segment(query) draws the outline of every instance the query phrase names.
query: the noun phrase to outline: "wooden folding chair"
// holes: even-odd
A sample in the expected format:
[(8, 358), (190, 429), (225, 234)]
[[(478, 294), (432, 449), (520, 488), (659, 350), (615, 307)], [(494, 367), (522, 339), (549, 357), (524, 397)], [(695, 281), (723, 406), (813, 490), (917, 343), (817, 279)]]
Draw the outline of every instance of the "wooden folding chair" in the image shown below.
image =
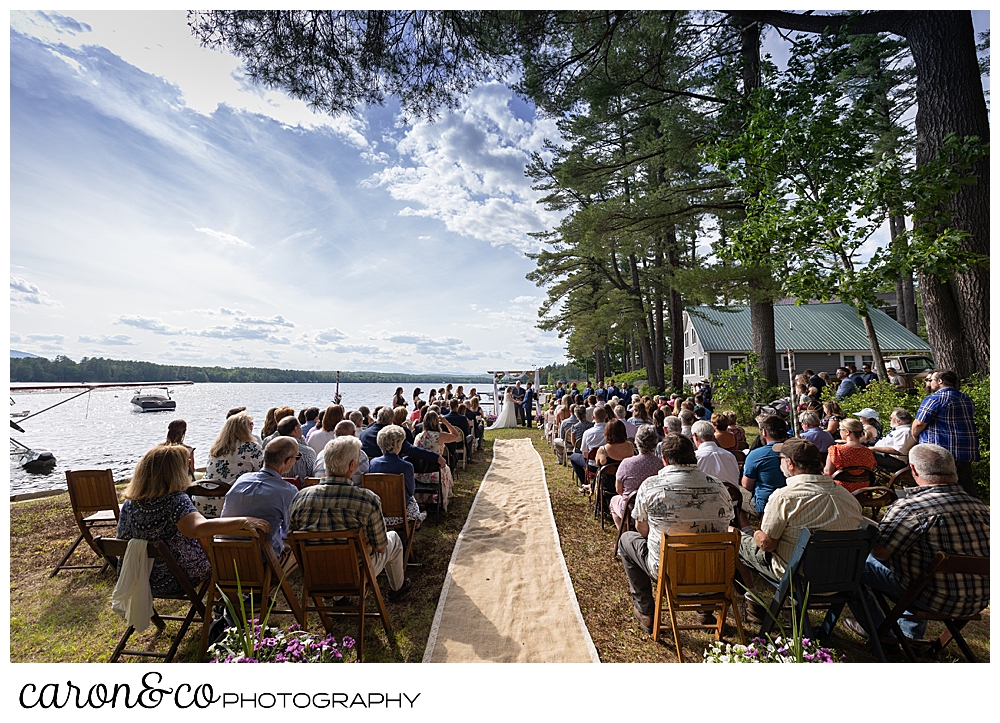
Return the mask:
[(908, 465), (893, 474), (891, 480), (889, 487), (896, 489), (915, 486), (916, 482)]
[(291, 614), (300, 625), (305, 625), (302, 610), (272, 547), (269, 534), (258, 537), (228, 539), (219, 537), (202, 539), (201, 543), (212, 565), (212, 577), (205, 605), (210, 614), (206, 615), (203, 623), (198, 658), (199, 662), (204, 660), (215, 601), (224, 593), (238, 610), (240, 602), (240, 592), (253, 594), (260, 602), (260, 608), (253, 611), (261, 621), (268, 609), (272, 595), (280, 589), (288, 604), (288, 608), (273, 608), (271, 614)]
[(303, 488), (321, 483), (324, 478), (316, 477), (308, 477), (301, 481)]
[(635, 522), (631, 515), (634, 508), (637, 492), (632, 490), (625, 498), (625, 503), (623, 509), (622, 521), (618, 528), (613, 553), (613, 559), (619, 559), (618, 547), (622, 534), (627, 531), (635, 531)]
[[(206, 610), (202, 600), (212, 580), (205, 580), (197, 591), (163, 540), (147, 544), (147, 553), (149, 558), (163, 560), (182, 589), (181, 593), (170, 595), (154, 595), (152, 599), (185, 600), (190, 603), (186, 615), (182, 616), (160, 615), (154, 608), (151, 620), (161, 633), (165, 628), (165, 621), (180, 621), (181, 626), (171, 641), (171, 645), (167, 653), (124, 649), (135, 630), (131, 624), (126, 630), (115, 649), (109, 662), (116, 663), (121, 656), (126, 655), (138, 657), (162, 659), (168, 663), (172, 661), (179, 645), (192, 622), (205, 622)], [(97, 537), (94, 542), (103, 556), (123, 558), (127, 550), (129, 540)]]
[[(396, 643), (381, 592), (375, 575), (362, 531), (358, 529), (336, 532), (291, 532), (288, 538), (303, 574), (302, 611), (304, 621), (310, 611), (318, 614), (327, 632), (331, 632), (331, 617), (358, 617), (357, 649), (359, 662), (363, 661), (364, 633), (365, 620), (369, 617), (380, 617), (391, 647), (396, 650)], [(344, 606), (325, 602), (324, 597), (345, 596), (359, 599), (357, 604)], [(369, 588), (374, 592), (378, 612), (366, 612), (366, 595)]]
[(864, 467), (848, 467), (843, 469), (838, 470), (833, 474), (832, 479), (850, 492), (854, 492), (859, 489), (876, 486), (877, 482), (874, 470)]
[(877, 520), (878, 515), (881, 510), (893, 504), (898, 499), (898, 495), (892, 488), (876, 486), (872, 486), (856, 490), (852, 493), (861, 505), (863, 514), (866, 509), (871, 509), (872, 513), (870, 519)]
[(299, 476), (295, 476), (297, 477), (281, 478), (285, 481), (298, 490), (302, 490), (302, 482)]
[(611, 516), (608, 506), (612, 496), (608, 494), (609, 490), (605, 488), (609, 480), (611, 489), (615, 488), (615, 480), (619, 464), (618, 462), (602, 465), (598, 470), (595, 477), (594, 510), (594, 518), (600, 517), (602, 530), (605, 530), (605, 519)]
[[(594, 447), (589, 450), (586, 456), (586, 461), (584, 466), (585, 474), (585, 484), (588, 488), (588, 500), (593, 500), (595, 492), (594, 483), (597, 477), (596, 458), (598, 447)], [(591, 463), (595, 463), (593, 469)]]
[[(734, 591), (734, 580), (740, 536), (737, 532), (720, 533), (672, 534), (661, 533), (660, 563), (657, 584), (653, 639), (658, 642), (661, 632), (668, 627), (662, 621), (663, 599), (667, 600), (669, 618), (679, 662), (684, 662), (679, 636), (679, 630), (715, 629), (715, 640), (720, 640), (728, 609), (732, 610), (740, 642), (746, 644), (740, 615), (735, 606)], [(681, 611), (704, 612), (709, 610), (718, 611), (717, 623), (713, 625), (679, 625), (676, 615)]]
[[(80, 533), (49, 575), (53, 578), (60, 570), (77, 569), (99, 569), (102, 573), (107, 567), (115, 565), (115, 561), (102, 553), (95, 543), (95, 539), (92, 533), (93, 529), (106, 527), (117, 528), (120, 510), (111, 469), (98, 470), (66, 470), (66, 478), (72, 512)], [(102, 564), (78, 565), (65, 565), (80, 543), (85, 540), (94, 553), (103, 558)]]
[[(417, 459), (409, 459), (414, 464), (415, 474), (430, 475), (430, 481), (423, 481), (417, 477), (415, 480), (415, 493), (434, 495), (435, 502), (435, 522), (438, 521), (440, 512), (442, 505), (443, 496), (442, 469), (436, 464)], [(434, 481), (434, 475), (436, 475), (436, 481)]]
[(733, 524), (736, 527), (741, 529), (751, 525), (749, 513), (743, 509), (743, 495), (739, 487), (729, 482), (724, 482), (732, 503), (734, 511)]
[[(400, 533), (403, 539), (404, 551), (404, 563), (409, 564), (416, 525), (414, 521), (408, 518), (406, 507), (405, 478), (403, 474), (369, 473), (361, 475), (361, 487), (372, 491), (380, 497), (383, 516), (387, 519), (386, 525), (387, 529), (395, 530)], [(393, 525), (388, 524), (388, 517), (403, 520)]]
[(931, 620), (944, 622), (946, 629), (938, 639), (931, 644), (930, 649), (933, 653), (940, 652), (953, 637), (968, 661), (974, 663), (978, 661), (960, 632), (969, 621), (981, 620), (981, 613), (953, 616), (920, 610), (907, 610), (936, 575), (977, 575), (989, 577), (990, 571), (989, 557), (977, 556), (951, 555), (938, 551), (926, 569), (910, 585), (894, 605), (889, 604), (885, 595), (879, 591), (873, 591), (887, 616), (877, 631), (879, 636), (885, 636), (892, 630), (910, 662), (917, 662), (911, 642), (903, 633), (898, 623), (899, 619), (916, 620)]

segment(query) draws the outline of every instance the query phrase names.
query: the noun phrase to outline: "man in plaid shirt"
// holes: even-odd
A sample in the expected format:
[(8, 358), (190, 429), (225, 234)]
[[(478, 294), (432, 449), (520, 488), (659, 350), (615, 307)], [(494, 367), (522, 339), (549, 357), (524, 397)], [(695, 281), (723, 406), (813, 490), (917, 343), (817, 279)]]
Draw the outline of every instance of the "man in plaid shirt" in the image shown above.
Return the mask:
[[(882, 591), (892, 599), (900, 598), (906, 589), (926, 568), (938, 551), (956, 555), (989, 556), (989, 510), (982, 502), (968, 494), (957, 484), (957, 475), (952, 455), (940, 445), (922, 444), (911, 448), (908, 463), (919, 486), (889, 507), (879, 526), (879, 536), (867, 561), (862, 580), (869, 588)], [(916, 599), (915, 607), (947, 615), (976, 614), (989, 605), (989, 581), (979, 576), (962, 574), (936, 575)], [(927, 621), (899, 620), (900, 627), (907, 638), (922, 639)], [(866, 589), (866, 602), (877, 627), (883, 622), (884, 616)]]
[(318, 484), (304, 488), (296, 494), (290, 505), (289, 514), (291, 530), (311, 532), (362, 529), (375, 576), (385, 569), (389, 580), (390, 591), (387, 596), (390, 601), (399, 601), (411, 589), (411, 580), (404, 577), (403, 546), (397, 532), (386, 530), (379, 497), (373, 491), (353, 486), (351, 478), (358, 468), (362, 443), (355, 436), (341, 436), (329, 441), (324, 450), (326, 478)]
[(969, 397), (958, 390), (958, 377), (953, 371), (939, 370), (930, 374), (925, 380), (925, 385), (930, 394), (922, 401), (911, 429), (911, 434), (916, 442), (940, 445), (949, 451), (955, 459), (959, 481), (963, 489), (971, 495), (975, 495), (975, 484), (972, 477), (972, 463), (979, 460), (978, 440), (974, 419), (974, 403)]

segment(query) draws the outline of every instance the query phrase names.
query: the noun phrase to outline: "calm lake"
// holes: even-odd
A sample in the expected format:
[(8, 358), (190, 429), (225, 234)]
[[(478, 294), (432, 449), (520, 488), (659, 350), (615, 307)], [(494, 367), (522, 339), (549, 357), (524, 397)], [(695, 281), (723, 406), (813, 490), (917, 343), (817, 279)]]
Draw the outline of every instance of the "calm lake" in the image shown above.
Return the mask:
[[(323, 408), (332, 403), (336, 384), (241, 384), (199, 383), (194, 386), (171, 387), (171, 396), (178, 403), (175, 412), (136, 412), (130, 403), (134, 389), (116, 389), (91, 392), (23, 423), (24, 435), (11, 428), (10, 435), (33, 449), (51, 451), (58, 462), (48, 474), (29, 474), (12, 461), (10, 465), (10, 494), (65, 488), (65, 469), (112, 468), (116, 479), (128, 478), (139, 459), (153, 446), (165, 440), (167, 424), (178, 417), (189, 424), (185, 442), (195, 448), (196, 466), (204, 466), (211, 446), (222, 426), (227, 411), (234, 406), (245, 406), (255, 421), (255, 432), (259, 433), (267, 409), (287, 404), (297, 410), (311, 406)], [(423, 398), (427, 399), (428, 384), (341, 383), (342, 405), (349, 410), (366, 404), (369, 408), (390, 403), (395, 389), (402, 385), (408, 401), (417, 385), (424, 391)], [(74, 392), (44, 393), (11, 393), (15, 402), (11, 412), (29, 410), (34, 413), (71, 396)], [(478, 391), (492, 393), (492, 385), (477, 386)], [(472, 385), (464, 385), (467, 393)]]

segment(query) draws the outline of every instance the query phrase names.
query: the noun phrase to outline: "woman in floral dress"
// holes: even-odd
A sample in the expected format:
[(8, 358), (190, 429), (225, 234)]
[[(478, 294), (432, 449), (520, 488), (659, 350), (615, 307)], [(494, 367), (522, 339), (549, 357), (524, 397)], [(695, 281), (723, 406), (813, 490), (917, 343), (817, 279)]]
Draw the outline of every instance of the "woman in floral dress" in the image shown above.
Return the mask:
[[(219, 435), (211, 447), (205, 473), (202, 482), (220, 483), (231, 486), (243, 473), (260, 471), (263, 463), (263, 451), (252, 436), (253, 418), (244, 411), (227, 419)], [(212, 497), (196, 496), (191, 498), (201, 514), (208, 518), (218, 517), (221, 510), (223, 497)]]
[[(423, 420), (423, 430), (416, 438), (415, 446), (428, 450), (440, 455), (446, 455), (445, 444), (460, 441), (464, 442), (464, 435), (453, 427), (448, 421), (440, 417), (437, 412), (431, 410), (426, 413)], [(453, 486), (453, 481), (450, 468), (446, 465), (440, 469), (442, 493), (441, 507), (446, 511)], [(438, 472), (416, 474), (416, 480), (422, 484), (433, 484), (437, 482)], [(416, 493), (417, 501), (426, 504), (431, 504), (435, 502), (433, 494), (425, 493)], [(440, 430), (443, 424), (445, 431)]]

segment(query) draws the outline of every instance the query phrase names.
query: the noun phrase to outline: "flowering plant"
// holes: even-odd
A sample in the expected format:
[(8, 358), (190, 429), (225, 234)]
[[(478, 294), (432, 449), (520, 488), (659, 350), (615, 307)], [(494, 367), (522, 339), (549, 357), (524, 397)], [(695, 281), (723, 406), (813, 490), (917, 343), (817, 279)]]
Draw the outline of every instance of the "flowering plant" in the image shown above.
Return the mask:
[(484, 421), (487, 426), (492, 426), (496, 421), (498, 415), (488, 413), (484, 415)]
[(245, 648), (245, 630), (237, 626), (228, 629), (223, 638), (208, 649), (214, 656), (213, 663), (329, 663), (344, 662), (346, 657), (352, 656), (355, 641), (347, 635), (338, 643), (334, 635), (322, 637), (305, 631), (297, 624), (290, 625), (287, 631), (260, 624), (256, 617), (250, 621), (252, 629), (250, 651)]
[[(713, 641), (712, 645), (704, 651), (704, 663), (829, 663), (838, 662), (839, 657), (835, 650), (819, 646), (817, 642), (809, 638), (801, 638), (799, 647), (795, 645), (793, 640), (779, 636), (772, 639), (756, 637), (747, 645), (731, 644), (720, 641)], [(801, 649), (801, 659), (797, 659), (797, 647)]]
[(342, 402), (342, 396), (339, 392), (339, 391), (334, 393), (333, 399), (333, 403), (338, 405)]
[[(237, 584), (237, 595), (239, 599), (239, 616), (230, 598), (219, 588), (220, 595), (232, 619), (240, 622), (226, 629), (224, 637), (207, 649), (214, 655), (212, 662), (221, 663), (256, 663), (343, 662), (346, 654), (354, 648), (355, 640), (345, 636), (339, 644), (331, 634), (321, 638), (302, 629), (301, 625), (293, 624), (285, 631), (269, 626), (268, 622), (276, 600), (275, 596), (262, 621), (254, 614), (253, 595), (244, 596), (238, 570), (234, 568)], [(248, 599), (250, 607), (249, 616), (245, 605)]]

